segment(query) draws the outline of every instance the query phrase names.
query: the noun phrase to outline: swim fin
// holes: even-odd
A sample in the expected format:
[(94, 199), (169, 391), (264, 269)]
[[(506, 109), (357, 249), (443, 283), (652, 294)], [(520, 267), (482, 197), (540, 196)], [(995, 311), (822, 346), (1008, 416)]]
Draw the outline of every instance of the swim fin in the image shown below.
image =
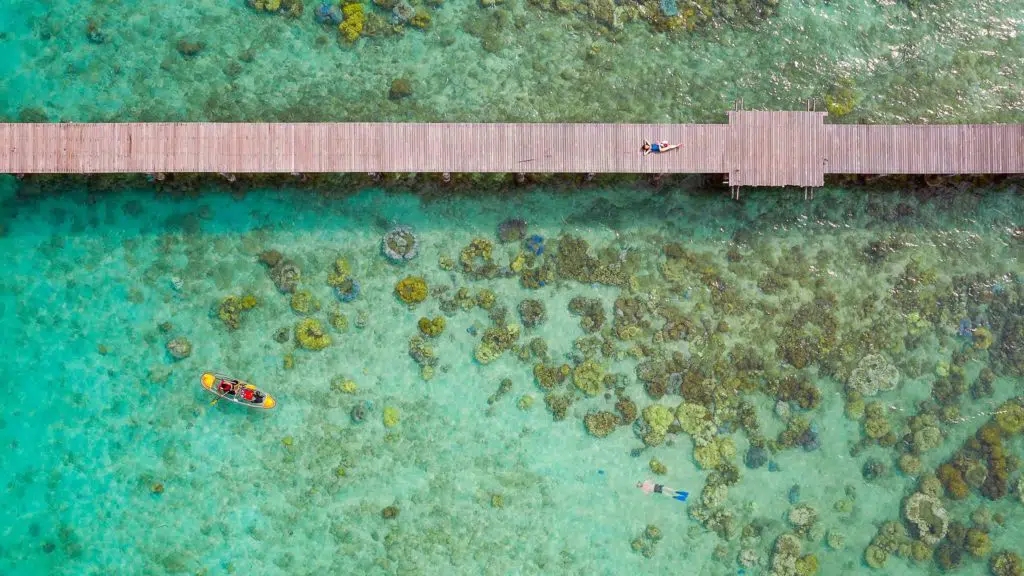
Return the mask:
[(680, 491), (681, 492), (677, 492), (673, 499), (675, 499), (679, 501), (684, 502), (687, 500), (688, 496), (688, 492), (684, 492)]

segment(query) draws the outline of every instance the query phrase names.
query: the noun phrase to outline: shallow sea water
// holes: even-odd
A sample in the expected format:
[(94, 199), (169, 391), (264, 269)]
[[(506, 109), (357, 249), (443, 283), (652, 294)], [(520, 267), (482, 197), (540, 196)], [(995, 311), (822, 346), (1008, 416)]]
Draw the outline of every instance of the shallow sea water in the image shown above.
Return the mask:
[[(821, 189), (812, 203), (778, 191), (749, 192), (737, 204), (696, 178), (668, 179), (658, 187), (617, 177), (588, 184), (549, 180), (528, 186), (463, 184), (456, 193), (423, 181), (379, 187), (338, 180), (305, 187), (191, 185), (68, 181), (0, 176), (0, 380), (5, 400), (0, 422), (0, 574), (148, 574), (802, 574), (813, 554), (820, 573), (935, 574), (937, 563), (892, 556), (880, 571), (865, 565), (865, 551), (884, 522), (902, 519), (902, 505), (926, 473), (951, 460), (977, 468), (976, 453), (956, 456), (1005, 400), (1024, 395), (1024, 360), (1015, 368), (1005, 354), (1021, 356), (1024, 236), (1020, 180), (971, 182), (894, 180)], [(463, 0), (430, 7), (432, 27), (339, 46), (336, 31), (313, 22), (313, 2), (299, 20), (254, 12), (241, 1), (11, 1), (0, 3), (0, 119), (27, 121), (281, 120), (720, 122), (738, 97), (748, 109), (802, 109), (806, 98), (847, 97), (853, 109), (832, 122), (1021, 122), (1024, 118), (1024, 1), (784, 0), (773, 17), (755, 25), (719, 20), (692, 32), (655, 33), (645, 21), (605, 27), (578, 2), (564, 15), (518, 0), (491, 9)], [(543, 301), (548, 320), (521, 332), (517, 345), (544, 338), (552, 364), (582, 364), (585, 332), (568, 304), (576, 296), (600, 299), (611, 354), (591, 350), (592, 360), (621, 377), (616, 388), (588, 397), (567, 379), (554, 393), (573, 400), (563, 420), (554, 420), (529, 361), (510, 350), (484, 366), (473, 355), (492, 320), (483, 308), (441, 310), (457, 290), (492, 290), (514, 324), (523, 298)], [(513, 278), (477, 279), (439, 266), (477, 237), (492, 241), (497, 266), (509, 266), (524, 247), (496, 242), (497, 225), (516, 216), (548, 241), (543, 261), (553, 261), (566, 234), (586, 239), (591, 257), (628, 266), (630, 281), (614, 286), (558, 278), (537, 290)], [(673, 429), (665, 443), (645, 449), (641, 431), (624, 424), (602, 439), (587, 433), (585, 415), (615, 409), (616, 395), (672, 409), (706, 383), (728, 390), (745, 381), (744, 392), (713, 399), (715, 435), (733, 439), (736, 450), (715, 473), (699, 467), (690, 435)], [(1003, 444), (1006, 494), (992, 501), (973, 487), (965, 499), (940, 498), (951, 520), (987, 534), (992, 546), (977, 557), (948, 539), (937, 547), (960, 561), (956, 574), (987, 574), (993, 554), (1024, 542), (1020, 435), (1007, 435)], [(301, 321), (257, 259), (265, 250), (278, 250), (302, 269), (301, 286), (319, 300), (321, 323), (340, 311), (350, 323), (324, 351), (302, 350), (273, 336)], [(846, 416), (848, 374), (870, 353), (880, 353), (900, 371), (898, 387), (876, 395), (897, 445), (861, 444), (865, 422)], [(279, 408), (265, 415), (210, 400), (197, 381), (205, 369), (249, 379), (280, 398)], [(921, 454), (921, 473), (902, 473), (897, 464), (913, 416), (923, 409), (941, 416), (942, 442)], [(685, 358), (674, 370), (704, 377), (656, 400), (644, 386), (637, 356), (659, 354)], [(772, 566), (777, 537), (798, 531), (787, 516), (799, 504), (815, 508), (818, 521), (802, 535), (803, 572)], [(429, 341), (439, 360), (428, 382), (407, 350), (421, 317), (446, 316), (444, 334)], [(381, 256), (381, 236), (397, 223), (412, 226), (420, 240), (420, 256), (402, 267)], [(790, 375), (820, 390), (814, 409), (779, 408), (772, 383)], [(615, 338), (615, 300), (636, 297), (649, 324), (631, 341)], [(340, 303), (326, 280), (338, 257), (346, 258), (363, 291), (354, 302)], [(780, 353), (800, 309), (818, 317), (797, 334), (811, 354), (801, 369)], [(432, 295), (412, 309), (395, 298), (394, 283), (410, 273), (425, 277)], [(986, 394), (947, 390), (955, 355), (965, 354), (964, 387), (978, 384), (984, 367), (996, 374)], [(222, 299), (246, 294), (258, 301), (230, 331), (216, 314)], [(817, 449), (775, 445), (799, 418), (812, 423)], [(649, 478), (692, 493), (686, 504), (642, 493), (634, 483)], [(684, 339), (661, 342), (662, 310), (679, 310), (690, 326)], [(723, 502), (704, 508), (705, 483), (737, 472)], [(772, 446), (771, 464), (752, 470), (743, 463), (752, 441)], [(991, 324), (995, 339), (956, 335), (964, 318)], [(193, 344), (191, 357), (175, 361), (164, 346), (181, 335)], [(761, 434), (736, 429), (738, 404), (755, 413)], [(411, 96), (388, 98), (395, 79), (409, 80)], [(872, 458), (886, 469), (871, 481), (862, 472)], [(745, 347), (764, 363), (739, 369)], [(383, 409), (397, 408), (401, 422), (386, 428)], [(346, 378), (359, 388), (350, 395), (331, 386)], [(725, 511), (731, 519), (716, 526), (706, 510)], [(179, 51), (179, 42), (203, 45), (194, 56)], [(362, 424), (349, 416), (357, 404), (367, 409)], [(650, 524), (663, 534), (658, 542), (642, 536)], [(668, 468), (660, 477), (649, 470), (653, 458)], [(512, 389), (489, 404), (506, 377)]]
[[(102, 194), (68, 186), (61, 195), (19, 195), (16, 180), (4, 176), (2, 326), (4, 400), (0, 570), (12, 574), (347, 574), (667, 574), (768, 574), (774, 538), (789, 531), (790, 487), (800, 484), (799, 502), (818, 510), (818, 525), (803, 541), (803, 554), (815, 554), (823, 574), (867, 571), (862, 555), (880, 523), (899, 519), (900, 501), (913, 491), (919, 476), (898, 472), (894, 449), (875, 446), (851, 456), (862, 426), (844, 416), (843, 384), (811, 367), (799, 371), (778, 359), (762, 373), (805, 373), (822, 394), (819, 406), (801, 414), (816, 424), (821, 448), (779, 450), (770, 469), (744, 467), (747, 433), (721, 431), (735, 440), (740, 477), (721, 506), (735, 516), (729, 539), (721, 539), (687, 514), (697, 507), (709, 472), (695, 465), (691, 440), (681, 432), (633, 457), (645, 443), (626, 425), (602, 439), (589, 435), (582, 418), (593, 410), (613, 410), (615, 400), (575, 393), (570, 380), (558, 390), (576, 397), (564, 421), (554, 421), (531, 367), (510, 351), (488, 365), (474, 361), (474, 348), (491, 322), (480, 307), (448, 314), (445, 332), (432, 342), (439, 360), (435, 377), (426, 383), (407, 349), (419, 317), (441, 315), (441, 300), (460, 288), (493, 290), (515, 324), (517, 304), (527, 296), (545, 302), (548, 320), (522, 332), (520, 343), (544, 337), (553, 363), (580, 361), (573, 341), (585, 335), (567, 302), (578, 295), (599, 298), (611, 324), (615, 298), (632, 294), (681, 307), (697, 324), (727, 320), (726, 345), (771, 350), (765, 332), (789, 316), (814, 282), (837, 295), (841, 334), (859, 321), (902, 332), (883, 352), (901, 368), (899, 388), (878, 396), (897, 431), (930, 393), (939, 364), (964, 345), (955, 318), (927, 327), (924, 338), (906, 339), (906, 318), (894, 322), (887, 294), (911, 258), (937, 273), (939, 284), (967, 272), (1007, 280), (1001, 290), (1019, 292), (1023, 208), (1017, 183), (1002, 184), (983, 196), (933, 198), (827, 189), (809, 204), (792, 195), (764, 194), (740, 204), (694, 190), (690, 180), (663, 185), (593, 184), (570, 192), (555, 185), (511, 188), (498, 195), (419, 195), (397, 190), (253, 190), (244, 196), (210, 188), (189, 197), (134, 188)], [(554, 258), (561, 234), (580, 235), (596, 254), (607, 248), (640, 255), (635, 290), (561, 280), (532, 291), (514, 279), (474, 280), (438, 267), (441, 255), (455, 258), (474, 237), (495, 241), (494, 259), (508, 263), (521, 245), (496, 243), (497, 224), (518, 216), (547, 241), (546, 258)], [(320, 321), (339, 309), (351, 320), (345, 333), (328, 328), (333, 344), (318, 352), (274, 340), (274, 331), (300, 321), (256, 258), (268, 249), (279, 250), (302, 269), (301, 285), (321, 302)], [(922, 457), (924, 469), (933, 469), (951, 456), (1003, 400), (1024, 392), (1021, 375), (1000, 372), (991, 397), (956, 401), (962, 420), (944, 426), (945, 441)], [(748, 303), (726, 314), (696, 275), (692, 287), (664, 283), (664, 246), (673, 241), (708, 260)], [(993, 503), (973, 491), (964, 502), (946, 500), (951, 518), (967, 522), (979, 506), (1004, 517), (989, 529), (994, 551), (1015, 547), (1024, 537), (1024, 508), (1015, 492)], [(253, 381), (281, 399), (274, 412), (257, 414), (222, 402), (214, 406), (197, 381), (203, 370), (216, 370)], [(625, 377), (620, 391), (640, 406), (680, 404), (678, 393), (650, 400), (626, 351), (662, 324), (652, 315), (652, 328), (635, 342), (614, 341), (617, 355), (594, 360)], [(757, 278), (796, 249), (806, 255), (803, 286), (772, 296), (756, 288)], [(420, 256), (399, 268), (380, 255), (381, 235), (396, 222), (412, 226), (420, 238)], [(337, 257), (346, 257), (363, 290), (354, 302), (340, 303), (325, 281)], [(221, 298), (253, 294), (259, 303), (232, 332), (216, 316)], [(764, 437), (773, 438), (786, 427), (766, 393), (742, 394), (755, 407)], [(396, 299), (393, 285), (407, 274), (423, 275), (433, 292), (413, 309)], [(642, 494), (633, 484), (649, 478), (692, 493), (687, 503)], [(878, 264), (864, 258), (867, 243), (895, 234), (907, 242)], [(711, 353), (705, 333), (694, 331), (685, 341), (665, 343), (666, 350)], [(649, 559), (630, 547), (650, 523), (663, 532)], [(935, 565), (892, 558), (884, 573), (928, 573)], [(175, 362), (164, 347), (175, 336), (186, 336), (195, 347), (190, 357)], [(860, 470), (872, 456), (885, 463), (888, 472), (868, 483)], [(859, 319), (854, 312), (864, 298), (880, 300), (878, 313)], [(986, 350), (967, 363), (968, 381), (992, 360)], [(756, 550), (761, 564), (743, 569), (736, 561), (741, 549)], [(970, 559), (956, 573), (986, 574), (986, 561)], [(824, 543), (828, 531), (843, 533), (846, 547), (834, 551)], [(330, 386), (339, 377), (354, 380), (359, 390), (349, 395)], [(400, 424), (384, 427), (383, 408), (397, 408)], [(369, 402), (365, 422), (352, 422), (350, 409)], [(513, 381), (509, 393), (488, 404), (503, 378)], [(776, 300), (778, 321), (765, 317), (763, 304)], [(649, 472), (652, 457), (668, 467), (663, 477)], [(516, 407), (524, 394), (537, 400), (529, 410)], [(1005, 447), (1019, 458), (1019, 435)], [(853, 508), (840, 513), (835, 503), (849, 498)], [(398, 506), (397, 518), (383, 518), (387, 506)], [(743, 260), (728, 261), (729, 248), (738, 249)], [(742, 535), (753, 522), (761, 536)]]
[[(451, 0), (428, 10), (434, 20), (425, 32), (406, 26), (400, 35), (360, 38), (355, 44), (340, 46), (336, 29), (315, 23), (313, 1), (298, 20), (253, 11), (242, 1), (185, 0), (166, 2), (60, 0), (46, 3), (11, 0), (0, 6), (0, 111), (12, 119), (45, 117), (52, 121), (210, 120), (291, 121), (342, 120), (660, 122), (720, 122), (739, 97), (748, 109), (802, 110), (808, 98), (817, 98), (819, 110), (835, 85), (850, 81), (853, 111), (830, 121), (911, 122), (1020, 122), (1024, 115), (1024, 3), (1019, 0), (781, 0), (777, 15), (752, 26), (749, 20), (719, 18), (693, 32), (656, 33), (642, 20), (610, 28), (585, 15), (587, 3), (566, 2), (579, 12), (562, 15), (521, 0), (508, 0), (496, 8), (484, 8), (470, 0)], [(410, 81), (413, 95), (397, 101), (388, 98), (390, 84), (399, 77)], [(186, 57), (177, 49), (180, 41), (203, 44), (197, 55)], [(387, 13), (366, 2), (367, 11), (387, 19)], [(632, 10), (633, 3), (622, 3), (618, 11)]]

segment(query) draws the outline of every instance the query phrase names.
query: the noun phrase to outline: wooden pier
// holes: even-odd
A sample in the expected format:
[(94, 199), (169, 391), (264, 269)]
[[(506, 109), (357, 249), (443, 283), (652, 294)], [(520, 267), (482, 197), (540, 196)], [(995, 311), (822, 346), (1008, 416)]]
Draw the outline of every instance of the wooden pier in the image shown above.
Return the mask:
[[(542, 173), (689, 173), (724, 174), (731, 186), (822, 186), (825, 174), (1024, 174), (1024, 125), (828, 125), (822, 112), (730, 112), (726, 124), (602, 124), (248, 123), (0, 124), (0, 173), (242, 173), (393, 172), (446, 173), (471, 172)], [(644, 139), (682, 143), (682, 149), (643, 157), (639, 148)]]

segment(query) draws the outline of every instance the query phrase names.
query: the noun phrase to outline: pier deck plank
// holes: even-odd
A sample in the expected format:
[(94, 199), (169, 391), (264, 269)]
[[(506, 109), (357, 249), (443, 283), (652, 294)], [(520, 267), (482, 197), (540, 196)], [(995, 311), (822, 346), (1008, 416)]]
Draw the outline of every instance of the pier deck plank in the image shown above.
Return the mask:
[[(1024, 174), (1024, 125), (825, 125), (822, 112), (756, 112), (730, 111), (728, 124), (680, 124), (280, 123), (240, 123), (0, 124), (0, 173), (155, 173), (159, 172), (294, 173), (326, 172), (673, 173), (727, 174), (732, 186), (823, 186), (824, 174)], [(639, 147), (644, 139), (681, 143), (684, 147), (663, 154), (641, 155)]]

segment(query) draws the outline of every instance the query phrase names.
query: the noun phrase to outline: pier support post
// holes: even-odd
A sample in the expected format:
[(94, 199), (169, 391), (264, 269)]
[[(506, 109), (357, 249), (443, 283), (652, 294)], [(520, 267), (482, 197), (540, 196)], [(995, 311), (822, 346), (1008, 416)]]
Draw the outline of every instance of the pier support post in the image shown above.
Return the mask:
[(442, 175), (442, 182), (445, 184), (450, 184), (452, 180), (451, 173), (449, 172), (443, 172)]
[(523, 184), (526, 180), (526, 174), (521, 172), (520, 173), (516, 173), (514, 177), (515, 179), (516, 184)]

